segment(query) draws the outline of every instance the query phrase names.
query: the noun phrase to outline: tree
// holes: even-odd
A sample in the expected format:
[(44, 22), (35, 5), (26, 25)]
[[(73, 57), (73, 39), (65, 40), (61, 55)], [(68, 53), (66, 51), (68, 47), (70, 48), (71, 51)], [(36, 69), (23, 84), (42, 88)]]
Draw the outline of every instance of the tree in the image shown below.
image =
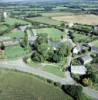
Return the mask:
[[(62, 88), (64, 91), (74, 98), (74, 100), (82, 100), (81, 98), (81, 95), (82, 95), (82, 87), (81, 86), (75, 86), (75, 85), (63, 85)], [(83, 100), (84, 100), (84, 99)]]
[(56, 51), (53, 56), (53, 60), (52, 58), (53, 62), (58, 63), (60, 60), (60, 58), (58, 54), (57, 53)]
[(29, 43), (28, 42), (28, 35), (26, 31), (25, 32), (23, 42), (24, 47), (27, 48)]
[(3, 22), (5, 21), (4, 15), (2, 10), (1, 14), (0, 21)]
[(36, 41), (36, 45), (38, 45), (44, 43), (48, 43), (48, 39), (47, 34), (43, 33), (45, 34), (38, 34), (38, 37)]
[(51, 62), (53, 62), (53, 59), (54, 51), (51, 47), (48, 52), (48, 56), (47, 60)]
[(31, 55), (31, 58), (33, 61), (42, 62), (44, 61), (44, 58), (37, 52), (35, 52), (35, 53)]
[(92, 80), (89, 78), (86, 78), (82, 79), (82, 81), (83, 85), (87, 86), (92, 85)]
[(64, 43), (62, 43), (58, 49), (58, 55), (63, 58), (67, 56), (67, 45)]
[(1, 42), (0, 47), (1, 50), (5, 50), (5, 44), (4, 46), (3, 42)]
[(44, 57), (45, 61), (47, 59), (48, 51), (48, 47), (47, 43), (43, 43), (39, 45), (38, 44), (37, 50), (39, 53), (40, 54)]
[[(35, 55), (32, 56), (32, 59), (35, 59), (37, 61), (38, 61), (42, 62), (46, 60), (48, 56), (48, 39), (46, 34), (40, 34), (38, 35), (34, 48), (35, 46), (36, 51)], [(33, 58), (33, 57), (34, 57), (35, 58)]]
[(64, 28), (65, 28), (65, 23), (61, 23), (61, 27)]

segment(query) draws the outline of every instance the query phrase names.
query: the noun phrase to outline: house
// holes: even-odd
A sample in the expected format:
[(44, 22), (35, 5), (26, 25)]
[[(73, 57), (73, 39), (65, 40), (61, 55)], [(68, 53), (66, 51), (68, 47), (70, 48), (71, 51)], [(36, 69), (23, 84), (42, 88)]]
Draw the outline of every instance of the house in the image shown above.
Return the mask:
[(57, 47), (58, 49), (61, 43), (59, 42), (51, 41), (49, 38), (48, 40), (48, 45), (54, 49), (52, 50), (57, 50)]
[(96, 32), (94, 33), (98, 32), (98, 25), (95, 25), (94, 27), (93, 25), (92, 32)]
[(70, 70), (72, 74), (74, 74), (85, 75), (87, 71), (88, 70), (84, 67), (86, 66), (80, 65), (71, 65)]
[(7, 12), (3, 12), (3, 15), (5, 19), (8, 17), (8, 13)]
[(72, 50), (72, 52), (74, 55), (79, 53), (80, 49), (78, 46), (75, 46)]
[(93, 59), (90, 55), (88, 55), (81, 57), (80, 60), (82, 64), (86, 64), (91, 62)]
[(91, 52), (98, 53), (98, 47), (96, 47), (92, 46), (91, 48)]
[(73, 55), (75, 55), (79, 53), (79, 52), (86, 51), (91, 49), (89, 45), (87, 44), (79, 44), (75, 46), (74, 46), (72, 50)]
[(74, 23), (70, 22), (68, 26), (69, 26), (69, 28), (73, 27)]

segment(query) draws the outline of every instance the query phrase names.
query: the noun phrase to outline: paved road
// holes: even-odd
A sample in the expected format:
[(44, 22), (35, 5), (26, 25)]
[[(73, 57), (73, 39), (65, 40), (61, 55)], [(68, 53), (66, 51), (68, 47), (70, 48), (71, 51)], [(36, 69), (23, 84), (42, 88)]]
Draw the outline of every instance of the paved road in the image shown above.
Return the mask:
[(92, 100), (98, 100), (98, 91), (92, 89), (88, 87), (83, 87), (83, 92), (87, 95), (95, 99)]
[[(83, 92), (87, 95), (93, 98), (95, 99), (93, 100), (98, 100), (98, 91), (92, 89), (88, 87), (83, 87), (82, 85), (83, 89)], [(72, 54), (70, 54), (67, 58), (67, 67), (70, 66), (71, 62), (73, 58), (72, 59)], [(67, 40), (71, 42), (70, 43), (73, 45), (73, 48), (76, 44), (67, 36)], [(66, 64), (65, 67), (66, 69)]]
[(38, 76), (43, 77), (47, 79), (52, 80), (52, 81), (62, 83), (60, 84), (65, 85), (72, 84), (70, 85), (75, 84), (77, 83), (69, 76), (69, 73), (66, 73), (66, 78), (63, 78), (50, 73), (43, 71), (39, 69), (33, 68), (27, 65), (20, 59), (19, 60), (11, 61), (6, 61), (8, 60), (2, 61), (0, 61), (0, 68), (12, 69), (13, 70), (18, 70), (18, 71), (30, 73)]

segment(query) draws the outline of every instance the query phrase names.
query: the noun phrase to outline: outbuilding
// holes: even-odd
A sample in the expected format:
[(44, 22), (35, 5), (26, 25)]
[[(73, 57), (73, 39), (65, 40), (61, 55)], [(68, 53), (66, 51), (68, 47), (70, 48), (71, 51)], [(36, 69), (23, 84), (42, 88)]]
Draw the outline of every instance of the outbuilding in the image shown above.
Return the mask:
[(89, 63), (94, 59), (89, 55), (87, 55), (80, 58), (82, 64), (86, 64)]
[(84, 67), (86, 66), (80, 65), (71, 65), (71, 73), (74, 74), (85, 75), (87, 71), (88, 70)]

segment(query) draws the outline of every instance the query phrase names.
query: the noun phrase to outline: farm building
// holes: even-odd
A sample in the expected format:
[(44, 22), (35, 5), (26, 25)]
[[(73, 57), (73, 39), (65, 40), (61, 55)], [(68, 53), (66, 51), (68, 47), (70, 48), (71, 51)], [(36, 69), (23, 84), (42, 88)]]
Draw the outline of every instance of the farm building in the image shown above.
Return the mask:
[(84, 67), (86, 66), (80, 65), (71, 65), (71, 69), (70, 70), (72, 74), (74, 74), (85, 75), (87, 71), (88, 70)]
[(48, 45), (54, 49), (52, 50), (58, 50), (56, 49), (60, 46), (60, 42), (58, 42), (52, 41), (48, 39)]
[(8, 17), (8, 13), (7, 12), (3, 12), (3, 15), (5, 19)]
[(85, 50), (89, 50), (90, 48), (91, 47), (86, 44), (79, 44), (75, 46), (72, 50), (73, 55), (77, 54), (82, 51)]
[(80, 59), (82, 63), (82, 64), (86, 64), (91, 62), (93, 59), (90, 55), (87, 55), (80, 58)]
[(98, 47), (96, 47), (92, 46), (91, 48), (91, 52), (98, 53)]
[(78, 54), (80, 50), (78, 47), (79, 46), (75, 46), (72, 51), (73, 54)]
[(93, 26), (93, 30), (92, 31), (96, 33), (97, 31), (98, 33), (98, 25), (94, 25), (96, 26)]

